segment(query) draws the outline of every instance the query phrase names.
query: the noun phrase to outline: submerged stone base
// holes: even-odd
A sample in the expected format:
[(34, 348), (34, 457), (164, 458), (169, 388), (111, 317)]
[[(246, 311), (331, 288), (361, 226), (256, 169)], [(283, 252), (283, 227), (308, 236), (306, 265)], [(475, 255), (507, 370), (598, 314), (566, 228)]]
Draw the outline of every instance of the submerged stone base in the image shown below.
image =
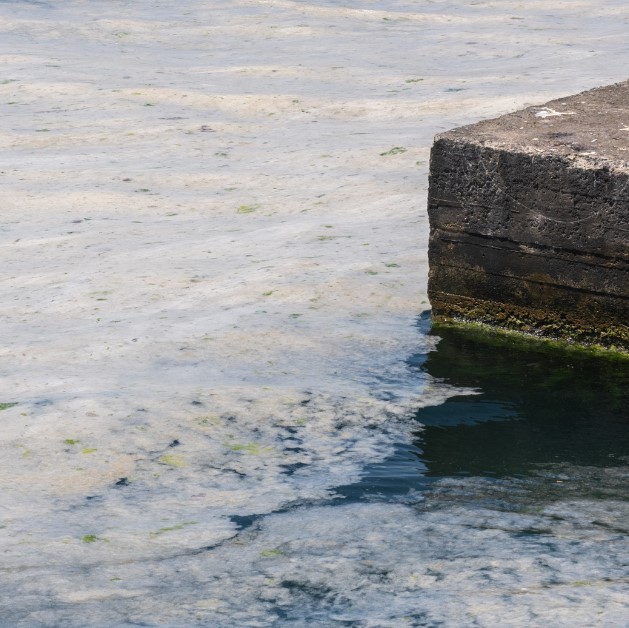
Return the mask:
[(430, 271), (428, 288), (435, 321), (468, 320), (587, 345), (598, 345), (629, 353), (629, 82), (601, 88), (438, 135), (432, 148), (428, 207), (431, 229), (429, 251)]

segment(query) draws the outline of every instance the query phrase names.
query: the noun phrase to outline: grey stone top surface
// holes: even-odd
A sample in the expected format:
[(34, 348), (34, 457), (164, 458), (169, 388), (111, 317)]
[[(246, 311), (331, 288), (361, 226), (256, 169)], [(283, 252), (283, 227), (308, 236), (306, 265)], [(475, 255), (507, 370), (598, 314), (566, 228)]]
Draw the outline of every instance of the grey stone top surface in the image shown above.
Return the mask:
[(561, 157), (575, 162), (580, 167), (599, 168), (604, 166), (617, 171), (629, 172), (629, 80), (609, 86), (594, 89), (564, 98), (560, 98), (538, 106), (533, 106), (507, 115), (451, 130), (437, 136), (436, 140), (443, 139), (458, 142), (470, 143), (507, 151)]

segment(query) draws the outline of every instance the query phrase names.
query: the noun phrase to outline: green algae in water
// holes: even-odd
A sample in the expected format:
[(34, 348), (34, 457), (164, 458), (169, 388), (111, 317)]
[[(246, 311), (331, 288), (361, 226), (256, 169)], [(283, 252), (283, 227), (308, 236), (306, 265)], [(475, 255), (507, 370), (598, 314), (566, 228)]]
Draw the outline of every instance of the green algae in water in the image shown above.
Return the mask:
[(407, 152), (407, 149), (404, 147), (394, 146), (396, 147), (393, 147), (387, 151), (380, 153), (380, 156), (388, 156), (400, 154)]
[(161, 456), (158, 460), (159, 463), (176, 468), (184, 468), (189, 466), (187, 460), (183, 456), (175, 454), (166, 454)]
[(264, 558), (268, 558), (281, 556), (285, 555), (283, 551), (277, 548), (271, 548), (269, 549), (265, 549), (260, 552), (260, 556)]
[(171, 526), (163, 527), (155, 531), (149, 533), (150, 538), (154, 538), (166, 533), (178, 531), (183, 529), (191, 525), (199, 523), (195, 521), (186, 521), (179, 524), (175, 524)]
[(228, 445), (229, 449), (235, 452), (242, 452), (247, 453), (253, 455), (260, 455), (274, 451), (272, 447), (262, 447), (257, 443), (235, 443)]
[(221, 424), (220, 416), (214, 415), (209, 415), (207, 416), (200, 416), (194, 418), (194, 422), (202, 426), (217, 426)]
[(2, 411), (16, 406), (20, 403), (18, 402), (1, 402), (0, 405), (0, 411)]
[(257, 204), (253, 204), (255, 205), (240, 205), (236, 210), (238, 214), (247, 214), (255, 212), (260, 206)]

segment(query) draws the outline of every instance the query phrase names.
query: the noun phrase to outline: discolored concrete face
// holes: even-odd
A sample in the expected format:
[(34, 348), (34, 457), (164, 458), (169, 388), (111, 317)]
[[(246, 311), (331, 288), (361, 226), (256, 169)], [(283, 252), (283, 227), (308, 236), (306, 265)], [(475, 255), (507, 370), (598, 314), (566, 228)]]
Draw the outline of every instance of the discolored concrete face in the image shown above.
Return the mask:
[(629, 252), (629, 129), (625, 123), (629, 116), (629, 82), (624, 82), (450, 131), (437, 137), (432, 151), (429, 197), (429, 212), (431, 227), (429, 292), (435, 319), (467, 319), (546, 336), (629, 351)]

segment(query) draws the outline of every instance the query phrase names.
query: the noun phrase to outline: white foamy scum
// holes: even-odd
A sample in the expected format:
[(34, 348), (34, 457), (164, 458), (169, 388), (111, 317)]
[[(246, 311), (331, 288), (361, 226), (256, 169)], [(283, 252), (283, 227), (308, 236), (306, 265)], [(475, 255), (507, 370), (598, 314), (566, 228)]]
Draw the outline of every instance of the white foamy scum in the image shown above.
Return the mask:
[(622, 502), (613, 502), (599, 538), (578, 533), (594, 517), (596, 502), (557, 502), (529, 517), (545, 534), (522, 537), (507, 514), (460, 507), (454, 500), (431, 510), (419, 494), (402, 503), (343, 503), (333, 489), (359, 480), (363, 466), (383, 460), (412, 431), (412, 410), (444, 400), (453, 390), (406, 366), (408, 356), (433, 350), (436, 342), (416, 328), (416, 319), (425, 309), (427, 219), (424, 207), (431, 136), (443, 129), (626, 77), (628, 10), (622, 1), (518, 2), (212, 0), (0, 1), (0, 124), (2, 361), (1, 399), (1, 421), (1, 626), (527, 626), (626, 625), (627, 553), (621, 542)]

